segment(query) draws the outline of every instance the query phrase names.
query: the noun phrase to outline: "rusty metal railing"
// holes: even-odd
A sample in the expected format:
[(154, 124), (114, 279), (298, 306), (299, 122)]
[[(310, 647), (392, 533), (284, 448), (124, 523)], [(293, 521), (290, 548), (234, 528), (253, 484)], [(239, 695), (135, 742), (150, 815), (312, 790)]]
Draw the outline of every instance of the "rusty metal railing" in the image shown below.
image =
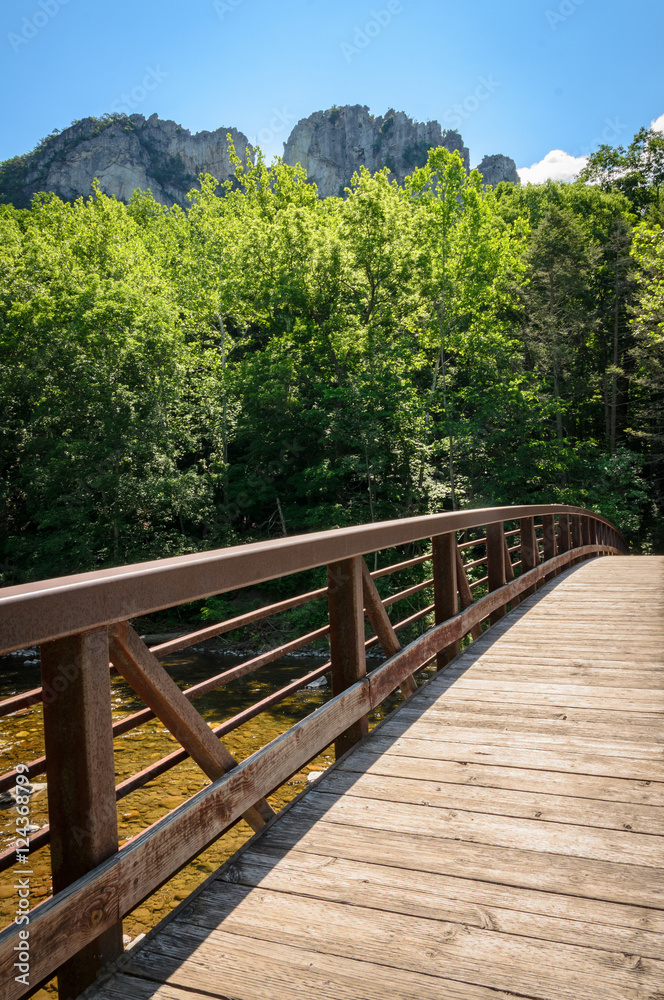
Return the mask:
[[(29, 762), (22, 772), (30, 779), (47, 773), (50, 824), (24, 838), (26, 854), (51, 844), (54, 896), (30, 912), (32, 984), (58, 973), (62, 996), (77, 996), (122, 949), (121, 919), (242, 816), (257, 830), (275, 815), (264, 798), (332, 743), (340, 756), (368, 732), (368, 714), (397, 689), (406, 697), (416, 690), (415, 675), (434, 660), (440, 670), (457, 654), (462, 639), (481, 635), (482, 624), (498, 621), (509, 607), (567, 566), (592, 556), (627, 552), (623, 537), (605, 518), (579, 508), (560, 506), (526, 506), (453, 512), (298, 536), (0, 589), (0, 654), (40, 645), (43, 685), (0, 702), (0, 716), (44, 701), (45, 755)], [(160, 658), (289, 610), (327, 599), (329, 623), (182, 691), (159, 663)], [(257, 609), (148, 648), (132, 629), (129, 619), (327, 565), (328, 585)], [(331, 660), (210, 729), (191, 702), (329, 635)], [(116, 802), (191, 756), (214, 782), (119, 849)], [(220, 738), (329, 672), (333, 699), (239, 765), (227, 751)], [(182, 747), (115, 785), (113, 739), (157, 716)], [(110, 700), (110, 671), (120, 672), (147, 707), (113, 723)], [(392, 550), (431, 539), (429, 551), (370, 572), (363, 556), (382, 550)], [(432, 575), (381, 599), (374, 581), (431, 562)], [(11, 973), (18, 927), (0, 933), (0, 967), (12, 998), (27, 992)], [(433, 600), (393, 625), (386, 608), (432, 591)], [(436, 623), (403, 649), (397, 635), (431, 615)], [(379, 644), (387, 660), (367, 675), (366, 650)], [(0, 775), (0, 793), (16, 785), (16, 769)], [(86, 829), (84, 848), (68, 834), (75, 827)], [(14, 849), (0, 856), (0, 871), (14, 864)], [(365, 614), (375, 634), (365, 635)], [(476, 535), (458, 543), (457, 532)]]

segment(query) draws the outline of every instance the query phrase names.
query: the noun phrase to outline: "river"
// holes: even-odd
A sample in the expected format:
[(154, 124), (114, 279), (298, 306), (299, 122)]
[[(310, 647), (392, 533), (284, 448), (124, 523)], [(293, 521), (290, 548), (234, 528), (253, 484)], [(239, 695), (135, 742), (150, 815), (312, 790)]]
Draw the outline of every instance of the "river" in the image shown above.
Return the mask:
[[(123, 920), (126, 943), (149, 930), (246, 841), (253, 832), (244, 821), (240, 822)], [(118, 802), (119, 839), (122, 845), (210, 782), (190, 758)], [(201, 697), (194, 703), (208, 723), (217, 724), (323, 664), (321, 656), (291, 655)], [(327, 686), (302, 689), (227, 735), (222, 740), (235, 758), (241, 761), (324, 703), (332, 694)], [(179, 745), (159, 721), (154, 719), (114, 740), (117, 783), (176, 749)], [(4, 770), (43, 755), (44, 749), (41, 703), (0, 719), (0, 740)], [(171, 655), (161, 661), (180, 687), (188, 687), (245, 661), (249, 654), (236, 654), (213, 649), (200, 648)], [(34, 688), (41, 683), (37, 651), (0, 657), (0, 699)], [(277, 811), (306, 786), (309, 772), (323, 770), (333, 761), (333, 748), (329, 748), (268, 799)], [(31, 854), (30, 898), (32, 906), (51, 893), (49, 848)], [(120, 676), (111, 676), (113, 717), (117, 720), (145, 706)], [(0, 875), (0, 928), (13, 920), (16, 909), (13, 869)], [(37, 828), (47, 823), (46, 775), (33, 779), (29, 821)], [(17, 814), (15, 805), (5, 797), (0, 813), (0, 850), (5, 850), (14, 843)], [(398, 702), (395, 696), (371, 715), (370, 725), (375, 725)]]

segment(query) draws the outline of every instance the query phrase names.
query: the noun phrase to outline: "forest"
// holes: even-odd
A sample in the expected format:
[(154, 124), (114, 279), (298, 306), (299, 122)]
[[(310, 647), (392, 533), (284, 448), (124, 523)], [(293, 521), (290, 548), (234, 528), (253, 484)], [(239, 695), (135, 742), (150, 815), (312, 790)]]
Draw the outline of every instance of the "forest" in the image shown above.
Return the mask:
[(37, 195), (29, 209), (0, 206), (0, 581), (3, 585), (288, 534), (468, 507), (502, 504), (557, 502), (583, 505), (614, 519), (636, 552), (661, 551), (664, 451), (664, 135), (643, 128), (627, 148), (600, 147), (577, 182), (484, 189), (478, 172), (467, 174), (458, 154), (435, 148), (401, 187), (384, 172), (357, 174), (344, 197), (320, 199), (301, 168), (257, 160), (223, 185), (204, 175), (185, 209), (163, 206), (139, 190), (127, 206), (96, 191), (71, 205), (50, 194)]

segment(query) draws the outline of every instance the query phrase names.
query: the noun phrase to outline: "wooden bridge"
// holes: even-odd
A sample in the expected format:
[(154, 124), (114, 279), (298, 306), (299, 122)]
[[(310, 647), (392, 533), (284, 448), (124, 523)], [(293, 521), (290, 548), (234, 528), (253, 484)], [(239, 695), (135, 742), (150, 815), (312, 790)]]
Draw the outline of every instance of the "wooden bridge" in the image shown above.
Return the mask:
[[(50, 826), (31, 835), (31, 850), (51, 842), (55, 896), (30, 912), (30, 987), (14, 981), (18, 927), (0, 934), (0, 965), (7, 998), (24, 996), (57, 970), (62, 999), (75, 996), (102, 974), (88, 994), (98, 1000), (125, 998), (405, 998), (505, 1000), (509, 997), (659, 1000), (664, 996), (662, 690), (664, 635), (664, 558), (625, 558), (625, 542), (605, 519), (572, 507), (530, 507), (461, 512), (310, 535), (0, 591), (3, 650), (41, 643), (44, 687), (3, 703), (9, 711), (43, 696), (46, 759), (30, 763), (31, 775), (47, 771)], [(201, 640), (201, 632), (148, 651), (126, 621), (137, 614), (327, 564), (329, 586), (240, 617), (242, 621), (327, 597), (330, 623), (294, 644), (330, 633), (331, 660), (296, 684), (331, 671), (334, 696), (327, 704), (238, 765), (218, 737), (279, 699), (275, 694), (211, 731), (191, 704), (192, 698), (293, 648), (292, 642), (182, 693), (160, 666), (157, 656)], [(183, 745), (171, 758), (191, 754), (213, 782), (118, 851), (115, 801), (173, 764), (167, 757), (115, 788), (111, 740), (155, 713)], [(121, 918), (243, 815), (259, 833), (136, 949), (121, 954)], [(264, 798), (333, 741), (338, 762), (276, 818)], [(109, 652), (111, 661), (145, 701), (145, 710), (113, 724), (110, 713)], [(433, 577), (380, 600), (374, 580), (431, 561)], [(430, 550), (370, 572), (363, 556), (429, 539)], [(431, 586), (434, 602), (393, 626), (385, 608)], [(406, 701), (368, 736), (367, 714), (399, 687)], [(429, 615), (437, 622), (403, 649), (396, 633)], [(365, 647), (380, 642), (387, 660), (367, 675)], [(71, 850), (73, 824), (86, 827), (85, 852)], [(440, 671), (418, 688), (416, 674), (434, 658)], [(238, 627), (238, 618), (203, 630), (206, 636)], [(365, 613), (376, 636), (365, 635)]]

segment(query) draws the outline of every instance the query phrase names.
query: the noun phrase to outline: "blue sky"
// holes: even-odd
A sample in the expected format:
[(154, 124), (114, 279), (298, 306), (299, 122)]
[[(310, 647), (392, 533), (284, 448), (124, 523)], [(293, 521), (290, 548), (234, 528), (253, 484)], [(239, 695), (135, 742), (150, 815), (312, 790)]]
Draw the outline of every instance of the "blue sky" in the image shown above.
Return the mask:
[[(392, 107), (420, 120), (437, 119), (445, 127), (458, 126), (475, 165), (487, 152), (511, 155), (519, 167), (531, 167), (556, 149), (578, 159), (606, 140), (611, 144), (629, 141), (636, 129), (664, 115), (663, 39), (664, 5), (660, 0), (477, 0), (467, 4), (430, 0), (215, 0), (5, 0), (0, 11), (0, 160), (27, 151), (54, 128), (65, 128), (74, 119), (120, 110), (173, 119), (193, 132), (222, 126), (238, 128), (271, 155), (279, 152), (296, 120), (333, 105), (364, 103), (377, 115)], [(561, 172), (559, 153), (545, 161)]]

